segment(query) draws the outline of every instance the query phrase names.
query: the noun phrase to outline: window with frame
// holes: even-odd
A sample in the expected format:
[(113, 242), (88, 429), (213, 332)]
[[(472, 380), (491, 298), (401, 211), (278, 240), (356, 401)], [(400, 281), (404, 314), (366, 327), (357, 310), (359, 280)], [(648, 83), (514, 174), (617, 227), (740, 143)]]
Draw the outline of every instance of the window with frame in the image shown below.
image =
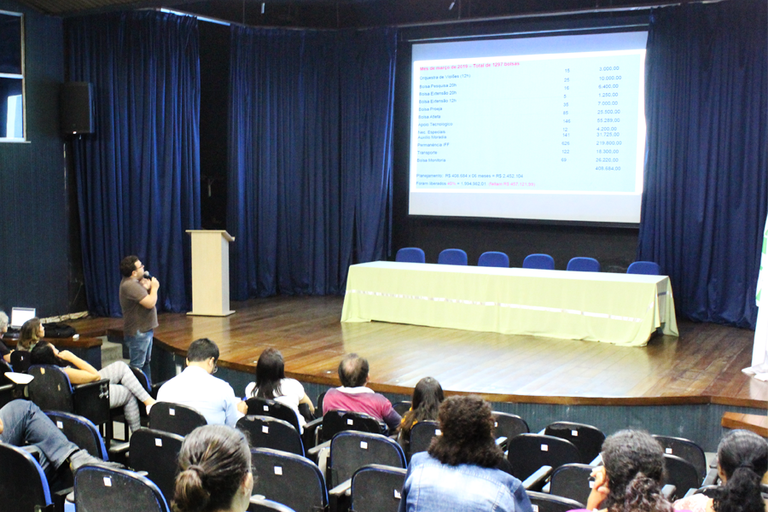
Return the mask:
[(0, 11), (0, 141), (25, 141), (24, 110), (24, 94), (23, 23), (23, 14), (4, 11)]

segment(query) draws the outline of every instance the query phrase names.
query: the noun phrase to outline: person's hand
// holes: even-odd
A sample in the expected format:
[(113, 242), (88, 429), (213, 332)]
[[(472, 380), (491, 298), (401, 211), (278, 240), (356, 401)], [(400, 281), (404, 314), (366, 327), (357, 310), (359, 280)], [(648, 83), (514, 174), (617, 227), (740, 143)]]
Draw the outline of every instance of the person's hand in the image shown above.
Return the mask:
[(238, 411), (242, 414), (247, 415), (248, 411), (248, 407), (245, 401), (240, 401), (237, 405), (237, 407)]
[(4, 429), (4, 425), (3, 424), (2, 419), (0, 419), (0, 434), (2, 434)]
[(71, 353), (71, 352), (67, 350), (64, 350), (57, 353), (58, 357), (66, 361), (71, 362), (71, 358), (75, 355)]
[(160, 285), (159, 282), (156, 277), (152, 277), (151, 279), (150, 286), (152, 290), (156, 290), (158, 289)]

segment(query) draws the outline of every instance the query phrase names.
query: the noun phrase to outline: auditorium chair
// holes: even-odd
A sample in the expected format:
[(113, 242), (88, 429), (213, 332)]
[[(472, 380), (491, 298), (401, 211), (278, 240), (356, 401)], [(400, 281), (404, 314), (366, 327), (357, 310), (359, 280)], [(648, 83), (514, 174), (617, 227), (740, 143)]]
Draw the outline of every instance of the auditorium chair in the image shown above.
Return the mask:
[(683, 458), (692, 464), (696, 470), (699, 477), (703, 479), (707, 475), (708, 469), (706, 461), (706, 456), (703, 449), (696, 443), (688, 439), (676, 437), (660, 435), (651, 436), (660, 443), (666, 454), (674, 455)]
[(178, 458), (184, 438), (180, 435), (164, 431), (147, 428), (140, 428), (131, 434), (129, 449), (129, 465), (136, 471), (143, 471), (150, 480), (156, 484), (168, 502), (173, 498), (176, 476), (178, 469)]
[(701, 487), (702, 483), (702, 478), (700, 478), (696, 469), (690, 462), (680, 457), (664, 453), (664, 485), (673, 485), (676, 489), (676, 498), (681, 498), (685, 496), (690, 489), (697, 489)]
[(302, 432), (298, 416), (295, 410), (284, 404), (271, 399), (256, 397), (251, 397), (246, 400), (246, 404), (248, 408), (247, 415), (253, 415), (270, 416), (287, 422), (293, 426), (298, 433)]
[(496, 267), (509, 268), (509, 257), (503, 252), (493, 251), (489, 251), (481, 254), (478, 260), (477, 266), (492, 267)]
[(417, 247), (406, 247), (398, 250), (396, 254), (396, 262), (424, 263), (426, 262), (425, 255), (423, 250)]
[(577, 509), (584, 509), (586, 505), (574, 500), (537, 491), (526, 491), (535, 511), (540, 512), (566, 512)]
[(562, 421), (550, 423), (545, 429), (544, 434), (559, 437), (567, 440), (571, 442), (578, 448), (581, 455), (581, 463), (588, 464), (600, 454), (605, 437), (604, 433), (594, 426), (578, 423)]
[(247, 510), (249, 512), (296, 512), (292, 508), (277, 502), (270, 500), (258, 495), (251, 497), (249, 506)]
[(369, 464), (358, 469), (351, 478), (351, 510), (358, 512), (397, 512), (401, 499), (401, 493), (407, 471), (406, 469), (377, 464)]
[(25, 512), (30, 511), (53, 512), (54, 508), (51, 494), (45, 474), (39, 464), (31, 454), (20, 448), (0, 442), (0, 508), (6, 512)]
[[(508, 459), (512, 466), (512, 475), (523, 481), (544, 466), (548, 466), (553, 470), (564, 464), (579, 462), (581, 454), (574, 444), (562, 438), (540, 434), (521, 434), (509, 440), (507, 453)], [(532, 490), (541, 490), (539, 487)]]
[(492, 411), (494, 422), (495, 436), (499, 445), (505, 450), (508, 444), (509, 440), (521, 434), (530, 432), (528, 424), (524, 419), (517, 415), (496, 411)]
[(536, 253), (526, 256), (523, 263), (523, 268), (535, 269), (554, 270), (555, 268), (555, 263), (553, 257), (547, 254)]
[(468, 265), (468, 258), (466, 252), (461, 249), (449, 248), (441, 251), (438, 257), (438, 264), (453, 265)]
[(549, 483), (549, 494), (571, 499), (581, 503), (586, 503), (590, 493), (591, 493), (590, 478), (595, 466), (579, 463), (571, 463), (562, 465), (553, 471)]
[(89, 420), (85, 417), (70, 413), (58, 411), (45, 411), (45, 413), (70, 442), (85, 450), (92, 456), (105, 460), (109, 460), (108, 453), (99, 429)]
[(132, 471), (85, 465), (79, 468), (75, 476), (75, 505), (77, 512), (132, 512), (136, 511), (147, 512), (169, 512), (167, 501), (156, 484), (146, 477)]
[(206, 425), (207, 421), (204, 416), (194, 409), (184, 405), (167, 402), (157, 402), (150, 408), (149, 419), (149, 427), (156, 430), (160, 430), (177, 434), (181, 436), (185, 436), (193, 431), (197, 427)]
[(598, 260), (588, 257), (573, 257), (568, 263), (566, 270), (571, 271), (596, 272), (601, 272), (601, 266)]
[(260, 495), (267, 499), (283, 504), (298, 512), (317, 510), (327, 510), (328, 502), (328, 496), (325, 480), (318, 466), (307, 458), (296, 455), (267, 448), (251, 448), (252, 465), (258, 478), (254, 478), (254, 483), (252, 495)]
[(424, 451), (428, 449), (434, 437), (441, 434), (440, 430), (436, 421), (421, 421), (412, 426), (410, 433), (409, 451), (407, 455), (408, 461), (413, 454)]
[(411, 401), (400, 401), (392, 404), (393, 409), (401, 416), (402, 416), (411, 409), (412, 403)]
[(631, 274), (660, 275), (661, 273), (660, 267), (657, 263), (649, 261), (636, 261), (628, 266), (627, 273)]
[(236, 427), (240, 430), (245, 433), (251, 447), (254, 448), (259, 447), (275, 449), (303, 456), (305, 455), (304, 445), (300, 434), (291, 424), (283, 420), (268, 416), (254, 415), (247, 415), (237, 421)]

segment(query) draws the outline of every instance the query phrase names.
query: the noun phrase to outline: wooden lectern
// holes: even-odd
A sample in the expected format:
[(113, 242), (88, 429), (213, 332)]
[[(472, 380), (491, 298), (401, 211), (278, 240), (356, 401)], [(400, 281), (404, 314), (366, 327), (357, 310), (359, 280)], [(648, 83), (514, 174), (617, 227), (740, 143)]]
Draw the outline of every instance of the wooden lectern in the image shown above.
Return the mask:
[(192, 310), (187, 315), (210, 316), (227, 316), (235, 313), (230, 308), (229, 277), (229, 251), (228, 244), (234, 241), (234, 237), (222, 230), (186, 230), (191, 236), (192, 282)]

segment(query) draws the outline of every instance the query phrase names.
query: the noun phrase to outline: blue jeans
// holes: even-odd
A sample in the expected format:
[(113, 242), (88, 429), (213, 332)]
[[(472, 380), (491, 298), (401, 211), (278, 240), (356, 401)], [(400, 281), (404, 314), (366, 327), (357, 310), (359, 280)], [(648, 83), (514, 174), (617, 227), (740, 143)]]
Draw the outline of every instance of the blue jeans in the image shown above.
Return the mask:
[(0, 435), (0, 442), (20, 447), (29, 444), (36, 446), (42, 452), (40, 457), (41, 467), (49, 478), (68, 458), (78, 447), (69, 441), (48, 417), (33, 403), (27, 400), (17, 399), (10, 402), (0, 409), (0, 419), (3, 423), (3, 431)]
[(129, 349), (130, 361), (130, 366), (142, 370), (151, 382), (150, 364), (153, 341), (153, 330), (143, 333), (138, 331), (133, 335), (124, 337), (124, 341), (127, 345)]

